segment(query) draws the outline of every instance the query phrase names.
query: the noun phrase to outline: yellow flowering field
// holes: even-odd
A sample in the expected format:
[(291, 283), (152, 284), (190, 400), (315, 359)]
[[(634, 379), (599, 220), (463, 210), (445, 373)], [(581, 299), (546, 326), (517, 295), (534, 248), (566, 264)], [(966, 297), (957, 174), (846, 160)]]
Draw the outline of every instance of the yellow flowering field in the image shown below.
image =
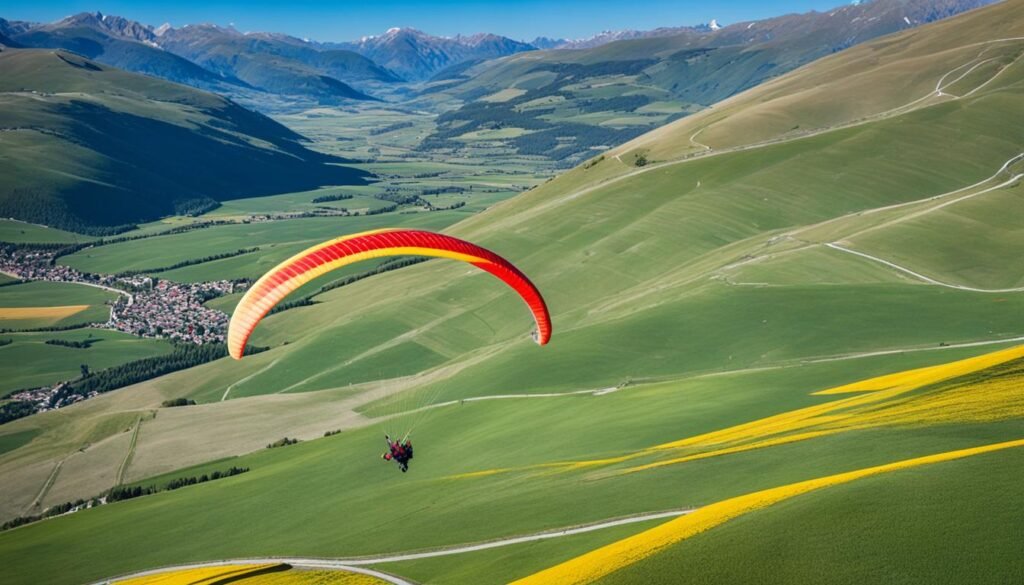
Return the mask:
[(708, 506), (643, 532), (595, 550), (516, 581), (512, 585), (535, 585), (556, 583), (565, 585), (591, 583), (619, 569), (648, 557), (669, 546), (718, 526), (736, 517), (811, 491), (845, 483), (871, 476), (931, 464), (965, 458), (984, 453), (1024, 446), (1024, 439), (1014, 440), (909, 459), (772, 488), (728, 499)]
[(65, 306), (33, 307), (0, 307), (0, 320), (43, 319), (47, 319), (55, 321), (74, 315), (90, 307), (90, 305), (69, 305)]
[(286, 570), (288, 566), (280, 563), (267, 563), (269, 564), (227, 565), (195, 568), (180, 570), (173, 570), (156, 574), (132, 578), (115, 582), (114, 585), (210, 585), (222, 579), (243, 577), (248, 574), (258, 573), (277, 568)]

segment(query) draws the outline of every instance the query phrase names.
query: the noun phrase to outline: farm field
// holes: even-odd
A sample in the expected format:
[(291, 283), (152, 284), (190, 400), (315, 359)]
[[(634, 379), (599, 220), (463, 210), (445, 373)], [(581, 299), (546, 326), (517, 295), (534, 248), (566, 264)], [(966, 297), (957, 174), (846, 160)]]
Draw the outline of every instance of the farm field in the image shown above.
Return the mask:
[(118, 297), (115, 293), (92, 287), (82, 285), (56, 282), (26, 282), (0, 288), (0, 329), (33, 329), (45, 327), (63, 327), (107, 321), (110, 309), (104, 304)]
[[(0, 393), (5, 394), (15, 390), (31, 388), (77, 378), (80, 374), (81, 365), (86, 365), (92, 371), (97, 371), (134, 360), (166, 354), (171, 351), (170, 343), (149, 339), (141, 339), (124, 333), (98, 329), (87, 328), (68, 331), (0, 334), (0, 338), (13, 342), (0, 348)], [(77, 348), (45, 343), (53, 340), (90, 343), (88, 348)]]
[(86, 242), (96, 239), (91, 236), (64, 231), (54, 228), (7, 219), (0, 219), (0, 242), (17, 243), (34, 243), (47, 242), (70, 243)]

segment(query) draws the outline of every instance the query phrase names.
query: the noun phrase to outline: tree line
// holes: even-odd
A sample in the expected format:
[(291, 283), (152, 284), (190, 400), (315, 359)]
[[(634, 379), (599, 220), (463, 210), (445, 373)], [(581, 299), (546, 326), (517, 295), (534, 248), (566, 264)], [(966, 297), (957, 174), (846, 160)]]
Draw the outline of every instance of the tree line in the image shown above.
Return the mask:
[(226, 471), (215, 471), (210, 474), (177, 478), (160, 487), (154, 486), (117, 486), (108, 491), (106, 501), (110, 503), (131, 499), (164, 491), (172, 491), (180, 488), (238, 475), (249, 471), (249, 467), (237, 467), (233, 466)]
[(192, 485), (203, 483), (233, 476), (248, 472), (250, 468), (233, 466), (225, 471), (215, 471), (210, 474), (178, 478), (171, 481), (159, 488), (155, 486), (117, 486), (107, 491), (104, 497), (94, 497), (89, 500), (81, 499), (52, 506), (40, 514), (20, 516), (5, 522), (0, 527), (0, 531), (11, 529), (47, 518), (61, 515), (83, 507), (95, 507), (103, 504), (127, 500), (164, 491), (169, 491)]
[(49, 339), (44, 342), (45, 344), (80, 349), (88, 349), (93, 344), (100, 340), (98, 339), (88, 339), (79, 341), (59, 339)]
[(320, 203), (336, 201), (348, 200), (354, 198), (354, 195), (348, 194), (338, 194), (334, 195), (328, 195), (320, 196), (316, 197), (311, 200), (312, 203)]
[[(219, 343), (199, 345), (188, 343), (176, 343), (172, 352), (167, 355), (144, 358), (89, 374), (64, 386), (51, 400), (54, 402), (69, 395), (76, 394), (84, 397), (93, 392), (102, 393), (212, 361), (228, 355), (226, 345)], [(258, 353), (269, 348), (246, 346), (245, 351), (248, 354)]]
[(203, 257), (184, 260), (167, 266), (152, 268), (122, 271), (117, 273), (118, 276), (130, 276), (148, 273), (156, 273), (168, 271), (184, 267), (242, 255), (258, 251), (260, 247), (251, 247), (249, 248), (242, 248), (232, 251), (209, 255)]

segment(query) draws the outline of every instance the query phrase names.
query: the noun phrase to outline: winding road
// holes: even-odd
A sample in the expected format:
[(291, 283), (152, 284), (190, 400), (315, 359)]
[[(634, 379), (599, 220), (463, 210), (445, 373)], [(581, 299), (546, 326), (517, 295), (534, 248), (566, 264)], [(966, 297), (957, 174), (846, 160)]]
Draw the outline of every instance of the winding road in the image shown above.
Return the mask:
[(985, 289), (953, 284), (944, 283), (894, 263), (872, 255), (850, 249), (834, 243), (828, 243), (826, 246), (833, 249), (855, 255), (884, 265), (914, 277), (929, 284), (960, 290), (983, 293), (1001, 293), (1020, 292), (1024, 291), (1024, 287), (996, 289)]
[(418, 552), (399, 553), (388, 555), (342, 559), (267, 557), (212, 561), (164, 567), (110, 578), (96, 583), (105, 585), (120, 580), (151, 575), (173, 570), (182, 570), (229, 565), (284, 563), (297, 567), (343, 570), (374, 576), (395, 585), (414, 585), (414, 583), (392, 574), (363, 567), (386, 563), (439, 557), (480, 551), (524, 543), (540, 541), (586, 533), (608, 528), (653, 520), (673, 518), (693, 512), (694, 508), (663, 511), (612, 519), (596, 523), (473, 544), (460, 545)]

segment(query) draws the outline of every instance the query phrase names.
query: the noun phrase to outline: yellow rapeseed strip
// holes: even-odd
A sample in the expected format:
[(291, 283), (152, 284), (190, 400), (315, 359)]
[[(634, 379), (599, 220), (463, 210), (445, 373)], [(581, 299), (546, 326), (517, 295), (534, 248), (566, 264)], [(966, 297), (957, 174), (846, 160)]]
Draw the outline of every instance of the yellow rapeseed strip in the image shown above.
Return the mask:
[(818, 392), (814, 395), (825, 395), (858, 392), (868, 392), (896, 388), (908, 388), (912, 389), (976, 372), (1020, 358), (1024, 358), (1024, 346), (1016, 346), (1003, 350), (939, 365), (915, 369), (869, 379)]
[(677, 456), (627, 468), (620, 473), (631, 473), (767, 447), (777, 446), (844, 432), (886, 426), (976, 422), (984, 422), (1024, 417), (1024, 375), (973, 381), (961, 387), (949, 385), (921, 393), (916, 391), (928, 386), (978, 372), (1024, 357), (1024, 345), (943, 364), (880, 376), (817, 392), (814, 395), (850, 395), (829, 402), (786, 412), (718, 430), (661, 444), (618, 456), (593, 460), (538, 464), (519, 468), (487, 470), (453, 476), (459, 478), (481, 477), (503, 472), (548, 469), (564, 471), (576, 471), (618, 464), (641, 458), (676, 452)]
[(372, 576), (340, 570), (293, 570), (289, 571), (256, 576), (239, 581), (237, 585), (387, 585), (386, 581)]
[(90, 307), (90, 305), (71, 305), (67, 306), (35, 307), (0, 307), (0, 320), (39, 319), (46, 319), (59, 320), (76, 314)]
[(227, 577), (235, 578), (282, 565), (278, 563), (269, 563), (267, 564), (239, 565), (226, 565), (179, 570), (175, 570), (117, 581), (112, 585), (209, 585)]
[(651, 529), (595, 550), (514, 582), (513, 585), (563, 584), (580, 584), (591, 583), (615, 571), (644, 559), (669, 546), (718, 526), (736, 517), (811, 491), (849, 482), (866, 477), (929, 464), (959, 459), (993, 451), (1024, 446), (1024, 439), (1010, 441), (925, 456), (805, 481), (760, 491), (715, 503)]

